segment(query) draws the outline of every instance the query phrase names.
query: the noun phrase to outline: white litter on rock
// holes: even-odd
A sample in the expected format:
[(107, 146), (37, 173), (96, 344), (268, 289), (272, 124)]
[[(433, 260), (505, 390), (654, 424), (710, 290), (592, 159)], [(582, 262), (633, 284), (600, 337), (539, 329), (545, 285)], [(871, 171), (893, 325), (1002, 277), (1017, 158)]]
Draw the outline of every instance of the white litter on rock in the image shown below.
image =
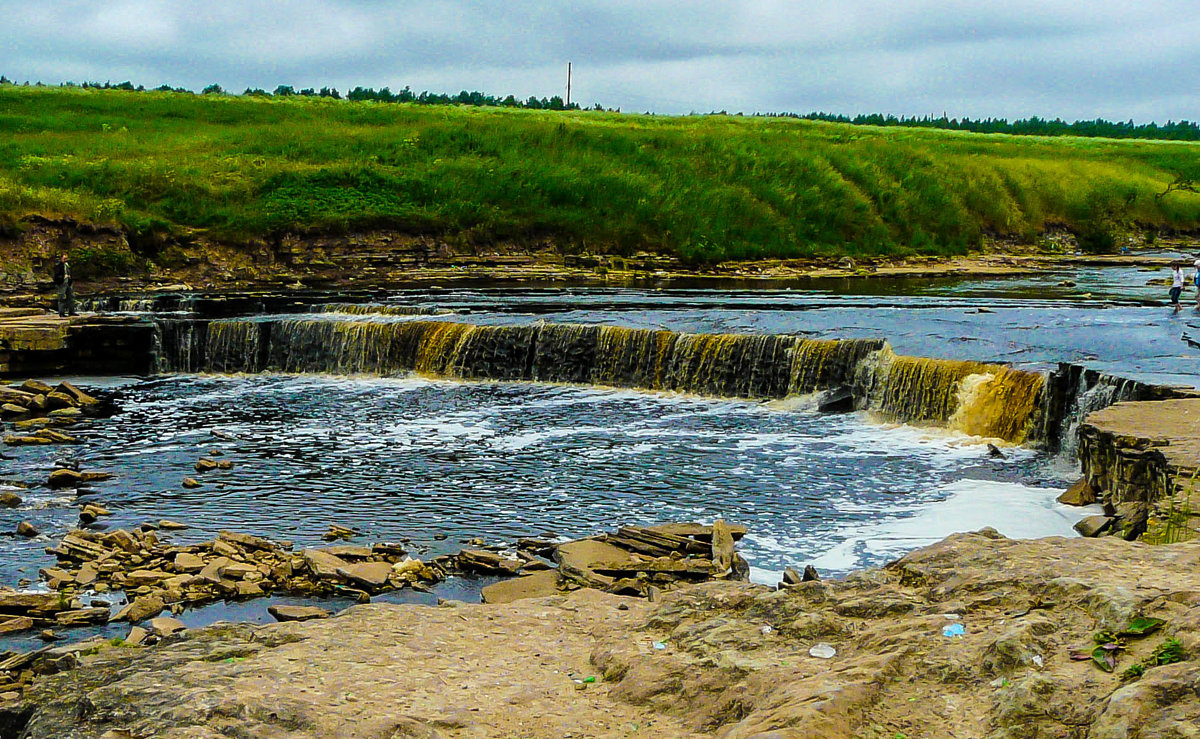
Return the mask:
[(822, 642), (817, 644), (810, 648), (809, 652), (810, 656), (822, 659), (829, 659), (833, 657), (837, 654), (836, 649), (830, 644)]

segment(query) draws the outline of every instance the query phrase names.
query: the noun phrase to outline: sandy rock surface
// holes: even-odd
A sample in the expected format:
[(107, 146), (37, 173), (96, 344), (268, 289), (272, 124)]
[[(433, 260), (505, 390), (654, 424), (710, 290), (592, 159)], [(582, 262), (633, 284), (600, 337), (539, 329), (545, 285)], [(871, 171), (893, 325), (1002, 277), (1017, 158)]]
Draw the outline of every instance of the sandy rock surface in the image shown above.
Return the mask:
[[(745, 583), (711, 582), (680, 589), (657, 603), (587, 591), (507, 604), (442, 607), (366, 605), (327, 620), (262, 626), (216, 626), (171, 638), (153, 648), (107, 650), (83, 659), (81, 667), (36, 682), (22, 704), (0, 713), (0, 725), (27, 720), (28, 739), (122, 737), (195, 738), (250, 736), (271, 739), (446, 737), (715, 737), (742, 739), (949, 737), (1136, 739), (1200, 737), (1200, 542), (1155, 547), (1112, 539), (1006, 540), (988, 531), (954, 536), (880, 569), (863, 571), (842, 581), (807, 582), (777, 592)], [(1122, 630), (1139, 614), (1167, 621), (1155, 634), (1127, 639), (1113, 674), (1069, 657), (1072, 649), (1091, 648), (1097, 630)], [(1122, 670), (1149, 657), (1165, 638), (1178, 638), (1188, 657), (1181, 663), (1150, 667), (1140, 679), (1121, 679)], [(809, 650), (823, 642), (837, 651), (829, 660), (812, 656)], [(946, 636), (946, 628), (962, 625), (963, 636)], [(573, 678), (598, 677), (579, 690)]]

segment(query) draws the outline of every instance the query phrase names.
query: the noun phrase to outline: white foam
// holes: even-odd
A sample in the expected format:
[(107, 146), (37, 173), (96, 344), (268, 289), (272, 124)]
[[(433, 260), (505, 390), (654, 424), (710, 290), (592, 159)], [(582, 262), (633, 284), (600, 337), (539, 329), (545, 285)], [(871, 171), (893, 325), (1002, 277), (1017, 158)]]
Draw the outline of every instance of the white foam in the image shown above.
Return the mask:
[(948, 497), (921, 507), (911, 516), (891, 518), (867, 524), (845, 533), (843, 542), (819, 554), (809, 562), (819, 569), (846, 571), (863, 566), (865, 559), (877, 560), (881, 556), (899, 556), (907, 552), (936, 542), (954, 533), (973, 531), (989, 526), (1011, 538), (1026, 539), (1056, 536), (1075, 536), (1072, 526), (1078, 520), (1099, 511), (1098, 507), (1072, 507), (1056, 503), (1055, 498), (1063, 489), (1030, 487), (1016, 483), (978, 480), (959, 480), (943, 486), (939, 491)]

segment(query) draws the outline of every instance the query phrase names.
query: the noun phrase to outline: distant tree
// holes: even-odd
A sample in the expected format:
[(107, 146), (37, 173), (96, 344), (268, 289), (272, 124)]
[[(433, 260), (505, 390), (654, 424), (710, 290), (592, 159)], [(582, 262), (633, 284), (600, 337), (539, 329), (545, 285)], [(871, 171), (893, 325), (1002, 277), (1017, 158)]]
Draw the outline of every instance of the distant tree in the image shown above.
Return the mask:
[(203, 88), (202, 93), (204, 95), (222, 95), (226, 91), (218, 84), (214, 83)]
[(284, 97), (291, 96), (296, 94), (294, 88), (291, 86), (280, 85), (274, 90), (273, 95), (279, 97)]
[(4, 75), (0, 75), (0, 85), (8, 85), (13, 83), (5, 76)]
[(251, 88), (247, 87), (243, 93), (243, 96), (254, 97), (269, 97), (269, 93), (264, 90), (260, 88)]
[(1187, 178), (1182, 175), (1177, 175), (1174, 181), (1168, 184), (1165, 190), (1161, 193), (1156, 194), (1156, 200), (1160, 200), (1172, 192), (1187, 192), (1200, 194), (1200, 182)]
[(321, 97), (336, 99), (340, 100), (341, 96), (336, 88), (322, 87), (318, 94)]
[(316, 96), (316, 91), (312, 88), (305, 88), (300, 90), (297, 94), (301, 96), (310, 97)]

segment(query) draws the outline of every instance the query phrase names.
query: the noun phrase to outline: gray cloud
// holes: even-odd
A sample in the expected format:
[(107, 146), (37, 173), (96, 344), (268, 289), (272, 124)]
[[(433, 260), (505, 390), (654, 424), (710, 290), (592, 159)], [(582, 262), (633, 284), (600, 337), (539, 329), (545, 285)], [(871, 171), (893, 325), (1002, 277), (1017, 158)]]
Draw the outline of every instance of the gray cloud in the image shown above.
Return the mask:
[(533, 2), (333, 0), (171, 2), (167, 0), (0, 2), (0, 72), (19, 80), (130, 80), (150, 86), (166, 83), (198, 88), (215, 81), (232, 90), (253, 87), (388, 86), (451, 92), (466, 89), (521, 96), (562, 94), (567, 60), (575, 63), (575, 100), (640, 111), (681, 112), (713, 110), (875, 112), (1017, 117), (1030, 115), (1150, 120), (1200, 118), (1195, 70), (1200, 69), (1200, 17), (1193, 0), (1122, 1), (1014, 0), (987, 3), (953, 0), (758, 0), (754, 2), (591, 0), (554, 4)]

